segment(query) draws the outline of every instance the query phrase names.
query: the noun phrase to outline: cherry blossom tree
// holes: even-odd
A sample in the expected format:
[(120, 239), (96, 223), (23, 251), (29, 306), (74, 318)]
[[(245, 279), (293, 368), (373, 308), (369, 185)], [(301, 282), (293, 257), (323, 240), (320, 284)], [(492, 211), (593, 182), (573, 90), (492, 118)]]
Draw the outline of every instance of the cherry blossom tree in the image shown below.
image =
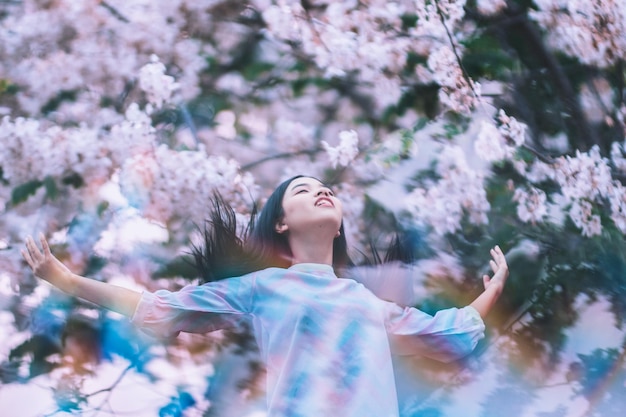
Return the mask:
[[(486, 249), (498, 243), (511, 255), (511, 283), (490, 323), (498, 350), (506, 360), (529, 365), (523, 376), (502, 386), (503, 393), (514, 393), (521, 381), (539, 393), (543, 381), (563, 375), (559, 362), (567, 328), (577, 323), (579, 302), (606, 299), (619, 326), (626, 311), (624, 236), (626, 229), (626, 106), (625, 101), (626, 1), (503, 0), (345, 1), (311, 0), (151, 0), (125, 1), (20, 0), (0, 2), (0, 296), (2, 332), (0, 379), (5, 385), (44, 379), (54, 390), (55, 405), (44, 412), (97, 410), (115, 412), (110, 398), (125, 378), (145, 378), (167, 394), (157, 407), (165, 415), (248, 414), (260, 396), (263, 371), (248, 333), (217, 333), (156, 343), (128, 327), (125, 320), (80, 301), (69, 299), (30, 276), (18, 253), (26, 235), (42, 232), (49, 237), (55, 253), (77, 273), (138, 289), (177, 288), (197, 278), (184, 259), (197, 242), (211, 196), (218, 191), (234, 208), (243, 228), (256, 201), (262, 203), (279, 181), (302, 172), (333, 184), (344, 203), (347, 236), (357, 262), (372, 249), (384, 247), (396, 229), (408, 237), (426, 277), (421, 309), (464, 302), (479, 291)], [(566, 381), (590, 411), (614, 409), (623, 397), (600, 391), (602, 376), (624, 378), (624, 343), (570, 361)], [(216, 369), (236, 357), (246, 364), (245, 374), (220, 391)], [(441, 385), (457, 369), (428, 366), (429, 376)], [(433, 391), (406, 400), (406, 410), (418, 408)], [(500, 396), (485, 396), (484, 410), (497, 409)], [(105, 373), (118, 375), (107, 384), (92, 388)], [(228, 404), (218, 401), (215, 391), (234, 398)], [(597, 362), (604, 366), (605, 374), (593, 374)]]

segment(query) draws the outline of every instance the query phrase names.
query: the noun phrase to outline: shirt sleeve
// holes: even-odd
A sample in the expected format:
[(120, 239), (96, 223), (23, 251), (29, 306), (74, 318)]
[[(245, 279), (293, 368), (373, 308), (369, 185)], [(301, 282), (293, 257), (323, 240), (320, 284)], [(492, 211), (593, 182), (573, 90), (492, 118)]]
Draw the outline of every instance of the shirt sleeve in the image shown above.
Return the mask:
[(485, 325), (480, 315), (473, 307), (469, 306), (460, 309), (455, 308), (440, 310), (433, 316), (411, 307), (401, 307), (389, 303), (389, 307), (386, 325), (393, 353), (399, 355), (420, 355), (444, 362), (448, 362), (459, 359), (471, 353), (478, 343), (484, 336)]
[(241, 321), (246, 319), (251, 309), (254, 284), (254, 277), (246, 276), (226, 279), (201, 285), (189, 285), (178, 291), (159, 290), (153, 293), (143, 292), (137, 307), (131, 319), (132, 323), (146, 333), (156, 337), (175, 337), (179, 332), (202, 333), (223, 329), (236, 327)]

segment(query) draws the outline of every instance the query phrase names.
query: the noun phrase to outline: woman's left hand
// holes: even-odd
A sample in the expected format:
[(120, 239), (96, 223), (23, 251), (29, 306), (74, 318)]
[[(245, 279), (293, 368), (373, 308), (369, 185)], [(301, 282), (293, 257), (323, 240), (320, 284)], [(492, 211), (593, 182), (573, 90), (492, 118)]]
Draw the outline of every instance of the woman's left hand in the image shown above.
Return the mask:
[(504, 254), (498, 245), (489, 251), (493, 259), (490, 262), (490, 266), (494, 274), (491, 278), (488, 274), (483, 275), (483, 281), (485, 289), (486, 289), (492, 286), (497, 286), (499, 291), (503, 288), (509, 274), (508, 266)]

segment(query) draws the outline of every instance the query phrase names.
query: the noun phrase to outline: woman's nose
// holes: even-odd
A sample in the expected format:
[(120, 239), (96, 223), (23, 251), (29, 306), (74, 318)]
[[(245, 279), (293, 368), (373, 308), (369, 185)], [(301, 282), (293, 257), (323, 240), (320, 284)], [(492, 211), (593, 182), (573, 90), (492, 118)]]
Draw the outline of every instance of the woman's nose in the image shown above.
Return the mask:
[(316, 194), (316, 196), (323, 195), (327, 196), (331, 195), (331, 193), (329, 189), (327, 188), (321, 188)]

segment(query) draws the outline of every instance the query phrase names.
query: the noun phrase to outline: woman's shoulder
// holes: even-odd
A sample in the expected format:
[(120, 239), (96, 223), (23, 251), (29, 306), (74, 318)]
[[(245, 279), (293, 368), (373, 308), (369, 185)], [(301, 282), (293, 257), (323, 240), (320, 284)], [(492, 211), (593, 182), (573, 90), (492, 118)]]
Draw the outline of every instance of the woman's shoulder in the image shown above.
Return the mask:
[(412, 306), (417, 304), (419, 300), (417, 289), (421, 287), (422, 278), (418, 267), (413, 264), (409, 264), (398, 261), (390, 262), (372, 265), (356, 266), (351, 268), (346, 272), (345, 276), (362, 284), (379, 298), (404, 306)]

